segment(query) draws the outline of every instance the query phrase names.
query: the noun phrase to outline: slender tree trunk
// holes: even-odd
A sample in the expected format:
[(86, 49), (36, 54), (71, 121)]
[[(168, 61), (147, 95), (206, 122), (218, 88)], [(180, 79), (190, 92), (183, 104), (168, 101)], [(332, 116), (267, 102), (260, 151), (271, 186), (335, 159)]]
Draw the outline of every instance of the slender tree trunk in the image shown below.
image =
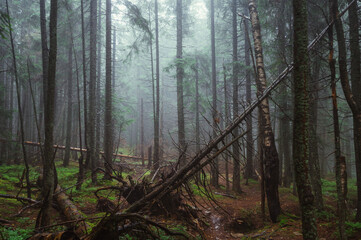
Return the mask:
[[(267, 201), (270, 215), (272, 221), (276, 222), (281, 210), (280, 206), (278, 189), (279, 175), (279, 160), (274, 138), (273, 129), (272, 131), (270, 112), (268, 98), (265, 98), (261, 103), (259, 107), (261, 108), (262, 125), (264, 132), (264, 143), (263, 148), (265, 159), (265, 184), (267, 197)], [(249, 7), (250, 15), (252, 26), (256, 60), (257, 72), (257, 78), (256, 78), (258, 94), (262, 94), (267, 86), (263, 60), (263, 55), (260, 25), (257, 12), (256, 5), (254, 0), (249, 0)], [(307, 44), (306, 49), (307, 51)]]
[(156, 57), (156, 89), (155, 93), (156, 97), (155, 106), (154, 127), (154, 166), (153, 166), (155, 170), (159, 168), (160, 164), (159, 159), (159, 151), (160, 153), (159, 146), (159, 125), (160, 95), (160, 83), (159, 56), (159, 40), (158, 19), (158, 0), (155, 0), (155, 25)]
[(148, 151), (148, 169), (151, 169), (152, 165), (152, 146), (149, 146)]
[(97, 48), (96, 44), (97, 34), (97, 0), (91, 0), (90, 3), (90, 64), (89, 87), (89, 120), (88, 125), (89, 131), (88, 153), (90, 156), (90, 163), (92, 174), (92, 183), (94, 184), (97, 182), (96, 175), (94, 171), (97, 165), (97, 159), (95, 153), (95, 133), (96, 123), (95, 125), (96, 117), (96, 70), (97, 54), (96, 50)]
[(63, 164), (64, 167), (66, 167), (69, 165), (70, 157), (71, 135), (72, 133), (72, 111), (73, 113), (72, 106), (72, 96), (73, 86), (72, 84), (73, 80), (72, 75), (73, 77), (72, 70), (72, 64), (73, 66), (72, 60), (73, 56), (72, 55), (72, 39), (69, 40), (68, 59), (68, 64), (67, 95), (68, 104), (67, 109), (67, 118), (66, 135), (65, 154)]
[(180, 166), (184, 166), (186, 163), (186, 157), (185, 126), (184, 117), (183, 84), (183, 75), (184, 75), (182, 50), (183, 48), (182, 44), (183, 40), (182, 25), (182, 20), (183, 16), (182, 9), (182, 0), (177, 0), (177, 8), (176, 6), (177, 12), (177, 57), (176, 55), (177, 61), (176, 67), (177, 77), (177, 104), (178, 126), (178, 138), (180, 162)]
[(112, 71), (111, 62), (111, 50), (112, 52), (111, 45), (111, 0), (106, 0), (106, 72), (105, 95), (105, 110), (104, 133), (104, 147), (105, 169), (105, 178), (110, 178), (112, 171), (112, 155), (113, 151), (112, 120), (112, 78), (111, 69)]
[[(334, 133), (335, 155), (335, 169), (336, 177), (337, 199), (338, 225), (339, 229), (339, 235), (340, 239), (347, 239), (345, 230), (346, 212), (346, 205), (342, 189), (341, 176), (341, 153), (340, 132), (339, 121), (337, 100), (336, 85), (336, 72), (335, 61), (333, 57), (334, 48), (333, 47), (333, 30), (331, 26), (328, 33), (329, 35), (329, 64), (331, 72), (331, 83), (332, 97), (333, 117)], [(330, 12), (334, 13), (334, 8), (337, 7), (337, 1), (330, 0)], [(331, 16), (331, 21), (335, 16), (335, 15)]]
[(42, 190), (43, 200), (43, 204), (38, 218), (40, 221), (40, 226), (48, 226), (50, 223), (50, 209), (52, 205), (52, 200), (54, 189), (56, 174), (55, 170), (53, 145), (54, 141), (53, 136), (54, 125), (55, 101), (56, 75), (57, 47), (57, 18), (58, 4), (57, 0), (51, 0), (49, 30), (50, 34), (49, 43), (50, 43), (49, 54), (48, 73), (46, 87), (47, 85), (47, 95), (44, 96), (46, 100), (44, 116), (44, 128), (45, 132), (44, 151), (43, 178), (43, 186)]
[[(98, 103), (96, 107), (97, 107), (96, 113), (97, 111), (96, 118), (96, 131), (95, 136), (96, 134), (95, 154), (98, 159), (100, 155), (101, 141), (101, 115), (100, 113), (102, 108), (101, 99), (101, 75), (102, 77), (101, 70), (101, 52), (102, 40), (101, 27), (102, 17), (101, 4), (101, 0), (98, 0), (98, 24), (97, 26), (98, 38), (97, 57), (98, 55), (97, 62), (97, 71), (96, 92), (96, 102)], [(97, 165), (100, 166), (99, 162)]]
[(314, 197), (312, 193), (307, 165), (309, 160), (309, 144), (308, 124), (309, 120), (308, 116), (309, 110), (308, 65), (307, 42), (308, 44), (307, 19), (307, 7), (306, 0), (293, 0), (294, 24), (293, 22), (294, 32), (294, 97), (295, 101), (294, 112), (294, 126), (293, 149), (293, 156), (297, 188), (302, 217), (302, 231), (304, 239), (317, 239), (317, 228), (314, 215), (314, 209), (313, 207)]
[(141, 151), (142, 164), (143, 168), (145, 166), (144, 157), (144, 113), (143, 98), (141, 98), (141, 110), (140, 114), (141, 120), (141, 125), (140, 123), (141, 127), (140, 134), (141, 134), (140, 139), (141, 137), (140, 142), (141, 142), (140, 145), (141, 149), (140, 153)]
[(8, 23), (8, 27), (11, 46), (13, 62), (13, 68), (15, 79), (18, 107), (19, 116), (20, 128), (20, 136), (24, 161), (25, 167), (25, 173), (27, 192), (27, 197), (31, 199), (31, 189), (29, 175), (29, 168), (27, 154), (24, 142), (24, 133), (25, 135), (24, 127), (23, 116), (21, 104), (20, 93), (20, 87), (17, 70), (17, 65), (15, 52), (14, 41), (12, 33), (12, 28), (10, 20), (10, 14), (9, 9), (8, 0), (6, 0), (6, 7), (7, 15), (9, 16)]
[[(84, 140), (85, 146), (88, 150), (88, 137), (89, 133), (88, 128), (88, 109), (87, 104), (88, 106), (87, 100), (87, 96), (88, 92), (87, 91), (86, 64), (86, 58), (85, 37), (85, 33), (84, 12), (84, 0), (81, 0), (81, 19), (82, 39), (82, 60), (83, 80), (83, 91), (84, 111), (84, 117), (83, 115), (84, 121)], [(86, 164), (87, 168), (90, 161), (90, 154), (91, 153), (87, 152), (86, 157)]]
[[(239, 86), (238, 79), (238, 55), (237, 42), (238, 44), (237, 35), (237, 0), (233, 0), (232, 5), (232, 30), (233, 62), (233, 71), (232, 75), (233, 85), (233, 120), (238, 116), (238, 84)], [(240, 150), (238, 140), (232, 144), (233, 158), (233, 179), (232, 190), (238, 193), (242, 192), (240, 185)], [(233, 139), (237, 138), (239, 134), (239, 130), (237, 126), (233, 132)]]
[(262, 218), (265, 219), (265, 177), (264, 166), (264, 162), (263, 139), (262, 119), (261, 114), (261, 110), (262, 109), (258, 108), (258, 139), (257, 143), (258, 147), (259, 165), (260, 173), (260, 178), (261, 198), (261, 208)]
[[(351, 75), (352, 93), (355, 97), (355, 101), (360, 109), (361, 104), (361, 66), (360, 59), (359, 26), (360, 26), (359, 21), (358, 8), (357, 1), (354, 1), (348, 12), (349, 13), (350, 37), (351, 68)], [(357, 113), (353, 111), (354, 137), (355, 159), (356, 165), (357, 187), (357, 209), (356, 218), (359, 222), (361, 219), (361, 108)], [(348, 0), (349, 5), (353, 0)], [(351, 172), (349, 174), (351, 177)]]
[[(253, 159), (253, 139), (252, 114), (251, 114), (247, 117), (246, 121), (247, 131), (246, 139), (247, 143), (246, 147), (247, 151), (245, 177), (248, 184), (248, 178), (252, 178), (254, 174)], [(243, 22), (244, 23), (245, 33), (248, 36), (245, 36), (245, 43), (244, 47), (245, 53), (246, 77), (246, 100), (248, 105), (250, 105), (252, 101), (251, 82), (250, 58), (250, 45), (248, 33), (248, 23), (245, 19)], [(247, 12), (247, 8), (246, 7), (245, 12)]]
[[(78, 115), (78, 119), (79, 143), (80, 149), (82, 149), (82, 126), (81, 121), (82, 123), (81, 114), (81, 107), (80, 92), (80, 88), (79, 73), (78, 68), (77, 55), (75, 51), (73, 39), (73, 35), (72, 38), (72, 47), (74, 55), (75, 65), (76, 69), (77, 97), (77, 101), (78, 107), (77, 111)], [(84, 158), (83, 151), (80, 152), (80, 156), (78, 159), (79, 169), (77, 181), (76, 189), (79, 190), (81, 189), (83, 180), (84, 178), (84, 163), (83, 165)]]
[(319, 87), (318, 82), (320, 67), (319, 63), (315, 63), (314, 66), (313, 73), (311, 77), (312, 81), (310, 84), (310, 107), (309, 142), (310, 140), (309, 147), (309, 155), (310, 153), (309, 161), (309, 165), (310, 177), (312, 188), (315, 198), (315, 206), (318, 210), (322, 212), (323, 208), (322, 185), (320, 173), (320, 169), (318, 149), (317, 127), (318, 123), (318, 91)]
[[(47, 87), (46, 85), (47, 81), (46, 79), (48, 75), (47, 70), (48, 72), (48, 65), (49, 59), (48, 61), (49, 55), (47, 43), (47, 33), (46, 28), (47, 30), (46, 21), (45, 4), (45, 0), (40, 0), (40, 25), (41, 35), (42, 55), (42, 63), (43, 83), (43, 90), (41, 95), (42, 109), (41, 113), (43, 113), (46, 106), (45, 107), (47, 91)], [(39, 118), (42, 123), (43, 120), (43, 114), (41, 114), (40, 118)]]
[[(224, 116), (225, 120), (224, 119), (225, 129), (230, 123), (230, 113), (228, 96), (228, 86), (227, 79), (226, 68), (224, 64), (223, 65), (224, 83), (224, 106), (225, 112)], [(225, 155), (224, 153), (225, 167), (225, 175), (226, 185), (226, 189), (227, 193), (230, 189), (229, 182), (229, 165), (228, 167), (229, 156), (227, 152)], [(225, 144), (227, 145), (229, 141), (229, 136), (225, 137)]]

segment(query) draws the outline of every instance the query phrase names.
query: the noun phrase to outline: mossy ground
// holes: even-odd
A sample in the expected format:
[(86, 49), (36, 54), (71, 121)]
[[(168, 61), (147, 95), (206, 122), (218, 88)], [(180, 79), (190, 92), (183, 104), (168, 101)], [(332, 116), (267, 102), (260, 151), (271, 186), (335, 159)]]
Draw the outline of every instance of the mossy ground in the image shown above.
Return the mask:
[[(216, 192), (226, 193), (225, 186), (225, 181), (220, 181), (221, 188), (211, 190), (215, 199), (228, 214), (219, 208), (213, 206), (207, 201), (200, 200), (207, 198), (204, 187), (196, 185), (192, 179), (189, 184), (197, 199), (205, 205), (200, 208), (205, 214), (203, 229), (207, 239), (225, 239), (253, 239), (268, 237), (274, 239), (302, 239), (300, 214), (297, 196), (293, 195), (292, 188), (279, 188), (282, 209), (283, 213), (279, 218), (279, 222), (271, 223), (267, 216), (267, 208), (265, 218), (262, 217), (260, 198), (260, 186), (256, 180), (249, 180), (247, 185), (243, 185), (246, 181), (242, 180), (242, 189), (244, 193), (238, 195), (232, 192), (227, 192), (235, 198), (214, 194)], [(59, 183), (82, 213), (85, 218), (93, 218), (87, 221), (90, 227), (94, 227), (105, 214), (96, 210), (96, 198), (93, 192), (101, 187), (119, 185), (116, 180), (103, 180), (103, 175), (99, 173), (97, 185), (92, 184), (89, 171), (86, 174), (86, 178), (82, 185), (82, 189), (78, 191), (75, 187), (78, 171), (78, 163), (72, 160), (69, 167), (63, 167), (59, 161), (57, 165)], [(26, 205), (14, 199), (8, 199), (0, 198), (0, 218), (11, 222), (0, 227), (0, 239), (12, 240), (25, 239), (32, 234), (39, 208), (27, 209), (21, 216), (13, 217), (22, 207)], [(323, 194), (325, 202), (325, 210), (317, 213), (318, 232), (321, 239), (337, 239), (336, 194), (336, 187), (333, 178), (322, 179), (323, 187)], [(20, 165), (1, 165), (0, 170), (0, 194), (17, 195), (26, 198), (26, 189), (21, 187), (21, 179), (24, 167)], [(349, 200), (349, 218), (346, 224), (347, 233), (350, 239), (356, 239), (361, 231), (361, 224), (352, 221), (354, 212), (354, 204), (356, 197), (356, 191), (355, 180), (349, 180), (348, 196)], [(180, 222), (166, 217), (157, 217), (156, 221), (173, 229), (189, 233), (196, 237), (197, 235)], [(133, 163), (135, 171), (121, 174), (125, 180), (129, 174), (136, 180), (141, 176), (148, 177), (151, 173), (138, 165), (141, 163)], [(240, 223), (247, 218), (247, 223), (252, 229), (244, 233), (235, 231), (229, 227), (235, 218)], [(42, 169), (38, 166), (32, 166), (30, 170), (30, 179), (34, 186)], [(118, 195), (113, 191), (104, 191), (100, 194), (117, 203)], [(63, 216), (53, 209), (53, 223), (59, 223), (65, 220)], [(40, 190), (33, 188), (32, 199), (40, 199)], [(48, 231), (61, 231), (67, 227), (57, 226)], [(161, 233), (161, 239), (173, 239)], [(205, 176), (202, 181), (209, 181), (209, 175)], [(124, 239), (131, 239), (129, 235), (124, 237)], [(195, 222), (196, 226), (201, 226), (199, 222)]]

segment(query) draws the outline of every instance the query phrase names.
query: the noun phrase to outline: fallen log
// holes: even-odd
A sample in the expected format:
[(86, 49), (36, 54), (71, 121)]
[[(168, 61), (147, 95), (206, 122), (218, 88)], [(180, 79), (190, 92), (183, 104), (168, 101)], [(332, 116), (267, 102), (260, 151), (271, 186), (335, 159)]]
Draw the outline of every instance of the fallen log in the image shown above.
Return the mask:
[(87, 234), (87, 230), (89, 229), (89, 225), (85, 222), (83, 217), (81, 213), (74, 204), (64, 192), (59, 185), (58, 185), (55, 191), (60, 193), (55, 195), (54, 194), (54, 199), (58, 205), (61, 211), (65, 216), (67, 220), (73, 221), (77, 221), (78, 220), (80, 222), (75, 222), (75, 230), (74, 232), (80, 236)]
[(26, 239), (28, 240), (80, 240), (80, 239), (74, 232), (70, 231), (63, 231), (65, 232), (49, 233), (39, 233), (34, 235), (29, 238)]
[[(115, 157), (124, 158), (136, 159), (140, 160), (143, 158), (139, 156), (134, 156), (121, 154), (113, 153), (114, 158)], [(40, 147), (41, 145), (41, 144), (37, 142), (25, 141), (24, 140), (24, 144), (30, 146)], [(85, 152), (87, 152), (87, 149), (74, 147), (70, 147), (70, 151)], [(54, 145), (52, 146), (56, 149), (65, 150), (65, 146), (58, 145)], [(19, 142), (15, 140), (11, 140), (0, 138), (0, 142)], [(104, 154), (104, 152), (100, 150), (100, 154)], [(144, 160), (147, 160), (147, 158), (144, 158)]]

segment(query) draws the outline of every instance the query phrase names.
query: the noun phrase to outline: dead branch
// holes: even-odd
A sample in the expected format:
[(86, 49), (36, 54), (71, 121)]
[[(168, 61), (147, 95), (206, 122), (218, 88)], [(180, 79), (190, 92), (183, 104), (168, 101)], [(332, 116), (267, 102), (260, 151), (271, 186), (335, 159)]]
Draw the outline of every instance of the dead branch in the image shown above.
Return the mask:
[(13, 199), (15, 199), (22, 202), (37, 203), (39, 202), (35, 200), (30, 198), (16, 196), (5, 194), (0, 194), (0, 198)]

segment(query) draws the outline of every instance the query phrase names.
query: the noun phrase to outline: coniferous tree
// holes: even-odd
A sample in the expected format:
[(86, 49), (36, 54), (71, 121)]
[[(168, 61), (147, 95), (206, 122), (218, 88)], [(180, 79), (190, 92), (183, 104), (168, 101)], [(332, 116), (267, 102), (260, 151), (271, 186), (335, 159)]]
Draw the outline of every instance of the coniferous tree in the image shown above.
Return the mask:
[(105, 104), (104, 137), (104, 148), (105, 168), (106, 174), (105, 172), (105, 177), (109, 179), (112, 174), (112, 163), (113, 147), (112, 124), (112, 80), (112, 76), (111, 69), (112, 71), (111, 58), (111, 50), (112, 52), (111, 45), (111, 0), (106, 0), (106, 73), (105, 96)]
[(185, 131), (184, 112), (183, 79), (184, 72), (183, 65), (183, 28), (182, 24), (183, 20), (183, 13), (182, 6), (183, 8), (182, 0), (177, 0), (176, 10), (177, 12), (177, 54), (176, 58), (177, 64), (176, 68), (177, 82), (177, 102), (178, 124), (178, 138), (180, 161), (181, 166), (185, 165), (186, 161), (186, 152)]
[(306, 0), (293, 0), (293, 6), (294, 20), (293, 24), (294, 30), (294, 50), (293, 54), (294, 58), (294, 114), (293, 147), (293, 157), (296, 181), (298, 194), (302, 217), (302, 231), (304, 239), (316, 239), (318, 238), (313, 205), (314, 198), (310, 183), (308, 170), (306, 166), (309, 160), (309, 152), (308, 117), (309, 111), (308, 64), (307, 43), (308, 45), (307, 14)]

